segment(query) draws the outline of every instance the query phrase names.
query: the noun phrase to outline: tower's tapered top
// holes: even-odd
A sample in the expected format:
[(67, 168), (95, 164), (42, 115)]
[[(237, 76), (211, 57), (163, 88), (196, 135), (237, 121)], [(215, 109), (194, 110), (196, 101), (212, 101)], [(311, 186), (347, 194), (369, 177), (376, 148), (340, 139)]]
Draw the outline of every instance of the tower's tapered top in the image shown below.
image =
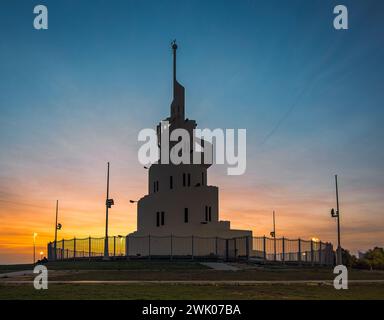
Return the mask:
[(176, 78), (176, 52), (178, 47), (175, 39), (173, 42), (172, 40), (173, 60), (173, 100), (171, 106), (171, 120), (184, 120), (184, 87), (180, 84), (178, 82)]
[(176, 39), (172, 41), (173, 58), (173, 82), (174, 90), (175, 92), (176, 75), (176, 54), (177, 54), (176, 52), (178, 47), (176, 43)]

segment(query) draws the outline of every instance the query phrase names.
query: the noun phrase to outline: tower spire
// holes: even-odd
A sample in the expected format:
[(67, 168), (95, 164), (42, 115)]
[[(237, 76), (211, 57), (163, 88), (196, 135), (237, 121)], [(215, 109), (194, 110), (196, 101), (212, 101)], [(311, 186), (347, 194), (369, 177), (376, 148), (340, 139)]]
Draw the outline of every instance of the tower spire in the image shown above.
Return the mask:
[(177, 83), (176, 76), (176, 52), (178, 47), (176, 43), (176, 39), (172, 41), (173, 59), (173, 90), (174, 96), (175, 98), (176, 86), (176, 81)]
[(184, 119), (184, 97), (185, 99), (184, 87), (179, 83), (178, 82), (176, 78), (176, 52), (178, 47), (176, 43), (176, 40), (173, 40), (171, 44), (172, 49), (173, 53), (173, 100), (171, 106), (171, 122), (176, 121), (174, 120), (183, 121)]

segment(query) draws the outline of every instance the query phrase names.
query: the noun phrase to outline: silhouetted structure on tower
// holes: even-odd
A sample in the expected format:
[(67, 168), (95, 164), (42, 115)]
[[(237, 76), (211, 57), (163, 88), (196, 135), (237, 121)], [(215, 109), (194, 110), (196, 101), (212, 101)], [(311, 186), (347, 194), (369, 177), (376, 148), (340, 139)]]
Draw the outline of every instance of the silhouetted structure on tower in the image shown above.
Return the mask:
[[(153, 235), (158, 236), (162, 235), (199, 236), (230, 238), (248, 236), (252, 237), (252, 231), (230, 229), (230, 221), (219, 221), (219, 210), (218, 187), (208, 185), (207, 170), (211, 164), (189, 164), (174, 165), (162, 163), (161, 155), (159, 161), (149, 167), (148, 194), (138, 200), (137, 231), (130, 235), (141, 236)], [(181, 128), (187, 130), (191, 139), (191, 161), (193, 156), (192, 147), (193, 131), (197, 126), (196, 122), (185, 118), (185, 88), (177, 81), (176, 72), (176, 59), (177, 45), (175, 40), (172, 44), (173, 56), (173, 98), (170, 116), (164, 120), (169, 122), (169, 135), (173, 130)], [(158, 142), (159, 146), (164, 148), (161, 143), (162, 122), (157, 126)], [(169, 158), (169, 151), (176, 142), (170, 142), (168, 152)]]

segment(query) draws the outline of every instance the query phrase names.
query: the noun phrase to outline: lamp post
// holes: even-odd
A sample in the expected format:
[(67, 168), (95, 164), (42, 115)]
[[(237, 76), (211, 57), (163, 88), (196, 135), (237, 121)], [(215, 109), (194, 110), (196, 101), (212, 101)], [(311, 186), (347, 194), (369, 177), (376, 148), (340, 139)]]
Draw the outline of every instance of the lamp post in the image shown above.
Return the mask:
[(107, 184), (106, 203), (106, 223), (105, 234), (104, 253), (104, 260), (109, 260), (109, 256), (108, 235), (108, 209), (112, 207), (113, 204), (114, 206), (114, 201), (113, 199), (109, 199), (109, 176), (110, 164), (108, 161), (107, 168)]
[(275, 219), (275, 212), (273, 209), (273, 230), (270, 234), (274, 239), (274, 261), (276, 261), (276, 236)]
[(36, 233), (34, 233), (33, 236), (33, 264), (35, 264), (36, 259), (35, 255), (36, 257), (36, 238), (38, 234)]
[(57, 260), (57, 232), (59, 229), (60, 231), (62, 227), (61, 223), (58, 223), (58, 199), (56, 202), (56, 210), (55, 227), (55, 232), (54, 249), (54, 260)]
[(334, 208), (331, 209), (331, 215), (333, 218), (337, 218), (337, 237), (338, 241), (337, 252), (336, 258), (337, 256), (336, 263), (337, 265), (341, 265), (342, 263), (342, 254), (341, 245), (340, 226), (340, 214), (339, 205), (338, 186), (338, 177), (339, 176), (335, 175), (336, 196), (336, 212)]

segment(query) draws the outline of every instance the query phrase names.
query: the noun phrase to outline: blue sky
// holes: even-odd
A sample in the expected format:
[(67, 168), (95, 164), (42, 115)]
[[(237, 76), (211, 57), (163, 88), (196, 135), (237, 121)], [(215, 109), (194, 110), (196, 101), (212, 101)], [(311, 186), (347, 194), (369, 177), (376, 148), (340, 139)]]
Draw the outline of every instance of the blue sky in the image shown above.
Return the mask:
[[(10, 206), (0, 209), (0, 219), (11, 226), (4, 233), (10, 236), (20, 229), (20, 221), (26, 218), (21, 212), (37, 202), (44, 208), (48, 226), (50, 205), (58, 196), (76, 199), (82, 204), (81, 218), (85, 224), (93, 220), (87, 213), (88, 199), (93, 201), (103, 189), (104, 164), (109, 160), (115, 169), (116, 185), (125, 207), (118, 213), (116, 232), (131, 231), (135, 223), (135, 212), (126, 204), (129, 197), (141, 197), (146, 191), (146, 177), (136, 158), (138, 146), (136, 139), (139, 129), (153, 126), (168, 115), (171, 98), (171, 40), (178, 40), (178, 79), (186, 88), (186, 117), (196, 119), (200, 128), (246, 128), (248, 143), (247, 174), (241, 177), (224, 177), (225, 167), (212, 168), (211, 182), (222, 187), (222, 217), (233, 220), (234, 226), (252, 228), (256, 234), (269, 233), (271, 209), (276, 208), (281, 212), (281, 232), (287, 234), (314, 234), (334, 241), (334, 227), (327, 210), (334, 205), (333, 173), (340, 175), (347, 245), (354, 250), (382, 245), (384, 221), (382, 217), (384, 182), (383, 119), (384, 3), (379, 0), (357, 1), (255, 1), (96, 1), (14, 1), (2, 0), (0, 15), (0, 180), (0, 201)], [(349, 11), (349, 31), (336, 31), (333, 27), (333, 7), (339, 4), (345, 4)], [(38, 4), (48, 5), (49, 29), (42, 31), (33, 30), (33, 7)], [(81, 230), (80, 224), (72, 223), (71, 230)]]

